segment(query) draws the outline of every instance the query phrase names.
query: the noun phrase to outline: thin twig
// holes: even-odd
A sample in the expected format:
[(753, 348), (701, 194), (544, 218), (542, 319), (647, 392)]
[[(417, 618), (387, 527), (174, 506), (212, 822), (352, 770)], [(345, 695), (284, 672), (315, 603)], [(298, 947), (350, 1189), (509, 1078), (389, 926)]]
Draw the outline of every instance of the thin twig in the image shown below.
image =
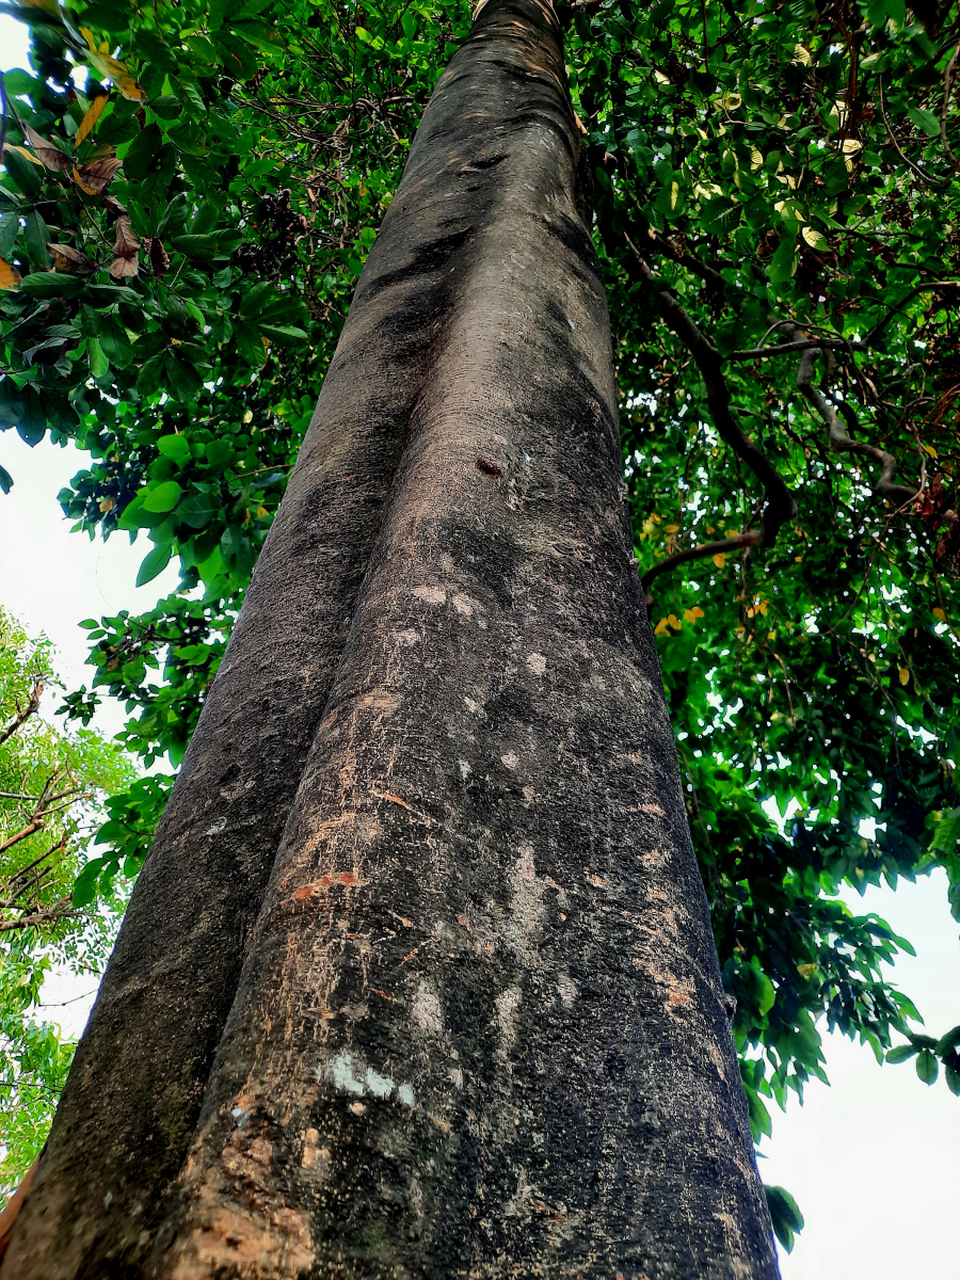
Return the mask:
[(908, 158), (901, 149), (893, 133), (886, 111), (884, 102), (882, 76), (878, 76), (878, 100), (882, 119), (889, 139), (901, 160), (923, 181), (937, 187), (947, 186), (947, 180), (939, 179), (928, 173)]
[(908, 301), (919, 293), (928, 292), (940, 288), (955, 288), (960, 289), (960, 281), (954, 280), (937, 280), (928, 282), (922, 282), (912, 287), (902, 299), (890, 309), (887, 315), (872, 328), (863, 340), (862, 346), (867, 347), (871, 346), (895, 314), (901, 311)]
[(773, 545), (781, 527), (796, 516), (796, 504), (784, 481), (764, 453), (742, 431), (731, 410), (731, 394), (722, 371), (722, 355), (702, 334), (688, 313), (668, 291), (657, 286), (651, 268), (630, 239), (626, 237), (634, 269), (651, 289), (665, 318), (690, 351), (704, 380), (707, 394), (707, 405), (720, 435), (763, 485), (765, 499), (758, 544), (768, 547)]
[(944, 86), (940, 120), (940, 132), (943, 148), (948, 158), (956, 171), (960, 172), (960, 162), (950, 146), (947, 134), (947, 117), (951, 87), (951, 82), (960, 57), (960, 43), (958, 43), (944, 73)]

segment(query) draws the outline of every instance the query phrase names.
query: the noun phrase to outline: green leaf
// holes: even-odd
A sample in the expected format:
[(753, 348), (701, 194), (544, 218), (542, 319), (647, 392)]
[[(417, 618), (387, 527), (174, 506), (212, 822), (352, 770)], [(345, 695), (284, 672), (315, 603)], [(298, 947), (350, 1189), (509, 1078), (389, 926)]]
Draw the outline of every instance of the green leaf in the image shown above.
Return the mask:
[(46, 247), (50, 240), (50, 234), (44, 219), (36, 209), (27, 212), (25, 216), (23, 234), (25, 247), (32, 264), (37, 267), (45, 267), (49, 265), (49, 258)]
[(190, 460), (191, 456), (190, 444), (186, 437), (178, 434), (162, 436), (157, 442), (158, 451), (164, 456), (169, 458), (182, 465)]
[(722, 236), (726, 235), (736, 227), (740, 220), (742, 213), (741, 206), (737, 203), (725, 196), (714, 196), (703, 205), (702, 212), (702, 228), (708, 234)]
[(215, 514), (220, 511), (220, 502), (213, 494), (196, 493), (184, 500), (177, 508), (177, 517), (194, 529), (201, 529), (207, 526)]
[(72, 905), (79, 908), (89, 905), (96, 896), (100, 874), (111, 860), (107, 857), (100, 857), (88, 862), (77, 877), (72, 893)]
[(790, 280), (796, 272), (797, 260), (796, 243), (797, 239), (796, 234), (782, 229), (780, 242), (767, 267), (767, 274), (772, 284), (783, 284)]
[(930, 850), (949, 855), (953, 853), (960, 838), (960, 806), (952, 809), (941, 817), (934, 831), (930, 845)]
[(883, 26), (888, 19), (894, 21), (899, 28), (905, 23), (906, 17), (905, 0), (867, 0), (867, 15), (871, 24), (875, 26)]
[(115, 313), (103, 317), (99, 337), (99, 342), (108, 360), (119, 369), (127, 368), (134, 359), (133, 349), (125, 328)]
[(5, 150), (3, 157), (3, 163), (7, 171), (7, 176), (21, 193), (29, 199), (36, 199), (40, 194), (43, 186), (44, 174), (43, 168), (29, 160), (16, 151), (12, 150)]
[(269, 324), (263, 324), (259, 326), (261, 334), (280, 340), (307, 341), (308, 335), (303, 329), (293, 326), (284, 326)]
[(163, 135), (159, 127), (151, 123), (141, 130), (125, 154), (123, 161), (123, 172), (130, 181), (137, 182), (143, 181), (154, 167), (163, 143)]
[(926, 1085), (932, 1085), (938, 1077), (939, 1067), (938, 1059), (930, 1049), (924, 1049), (918, 1054), (916, 1066), (917, 1075)]
[(908, 107), (906, 113), (912, 122), (929, 138), (935, 138), (940, 136), (940, 125), (939, 118), (932, 112), (913, 107)]
[(81, 276), (42, 270), (29, 273), (22, 278), (20, 287), (23, 292), (30, 296), (40, 298), (75, 298), (82, 290), (85, 284)]
[(250, 321), (238, 320), (235, 325), (235, 342), (237, 350), (241, 357), (256, 369), (262, 367), (266, 360), (266, 355), (258, 328)]
[(203, 383), (202, 375), (195, 365), (178, 353), (177, 348), (166, 352), (164, 359), (164, 369), (168, 382), (168, 389), (182, 399), (190, 400), (201, 390)]
[(935, 1047), (935, 1052), (941, 1057), (960, 1045), (960, 1025), (953, 1028), (942, 1037), (937, 1043)]
[(207, 233), (203, 234), (186, 234), (175, 237), (171, 242), (174, 248), (189, 257), (201, 260), (207, 260), (217, 252), (219, 244), (219, 236), (215, 233)]
[(20, 227), (20, 218), (13, 210), (0, 213), (0, 257), (8, 261), (12, 257), (15, 243)]
[(175, 119), (181, 112), (181, 105), (179, 100), (175, 95), (165, 94), (153, 99), (150, 103), (150, 108), (160, 119), (167, 121)]
[(40, 395), (33, 386), (29, 385), (22, 389), (20, 410), (16, 425), (17, 432), (24, 441), (32, 447), (44, 437), (47, 426), (46, 416)]
[(94, 378), (99, 379), (106, 377), (110, 369), (109, 362), (98, 338), (92, 337), (87, 339), (87, 351), (91, 372)]
[(160, 484), (149, 490), (144, 499), (143, 505), (146, 511), (161, 513), (170, 511), (176, 506), (184, 490), (176, 481), (170, 480)]
[(917, 1047), (909, 1043), (897, 1046), (887, 1052), (884, 1060), (889, 1063), (900, 1063), (909, 1059), (915, 1055), (918, 1051)]
[(0, 465), (0, 492), (7, 494), (11, 491), (14, 483), (13, 479), (4, 466)]
[(165, 569), (171, 558), (172, 544), (159, 544), (152, 549), (144, 559), (139, 569), (136, 580), (136, 586), (140, 587), (154, 579)]
[(763, 1185), (775, 1233), (782, 1246), (789, 1252), (795, 1243), (795, 1235), (804, 1228), (804, 1219), (792, 1195), (781, 1187)]

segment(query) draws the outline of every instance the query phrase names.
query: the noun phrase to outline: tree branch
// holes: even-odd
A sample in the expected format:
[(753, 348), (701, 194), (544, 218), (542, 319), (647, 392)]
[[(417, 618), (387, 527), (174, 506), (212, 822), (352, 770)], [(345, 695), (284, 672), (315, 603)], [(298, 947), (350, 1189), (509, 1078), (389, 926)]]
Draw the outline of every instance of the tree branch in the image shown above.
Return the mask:
[(11, 920), (0, 920), (0, 933), (15, 930), (34, 927), (41, 928), (56, 923), (62, 919), (79, 916), (83, 914), (82, 910), (71, 906), (69, 897), (64, 897), (50, 907), (39, 910), (31, 915), (24, 916)]
[(835, 339), (805, 339), (767, 347), (759, 347), (734, 351), (722, 358), (729, 360), (738, 360), (754, 358), (761, 358), (769, 356), (804, 351), (810, 349), (823, 349), (851, 351), (868, 349), (866, 343), (846, 340), (841, 338)]
[(625, 236), (635, 273), (649, 286), (665, 319), (689, 349), (704, 379), (707, 395), (707, 405), (719, 434), (738, 456), (753, 472), (764, 488), (765, 504), (756, 545), (772, 546), (783, 524), (794, 518), (798, 509), (784, 481), (765, 455), (743, 432), (731, 411), (731, 395), (722, 371), (722, 356), (704, 337), (688, 313), (670, 292), (657, 287), (651, 268), (629, 237)]
[(667, 557), (644, 572), (639, 579), (645, 594), (654, 579), (663, 573), (671, 571), (680, 564), (718, 554), (722, 554), (748, 546), (761, 545), (762, 535), (760, 530), (749, 530), (724, 539), (687, 549)]
[(38, 679), (24, 708), (19, 710), (14, 718), (0, 734), (0, 745), (17, 732), (24, 722), (38, 710), (44, 687), (43, 681)]
[(881, 476), (876, 486), (876, 491), (900, 506), (915, 502), (920, 492), (893, 482), (897, 466), (896, 457), (879, 447), (851, 439), (836, 409), (813, 383), (813, 374), (817, 348), (810, 348), (803, 353), (797, 374), (796, 385), (827, 426), (830, 446), (836, 451), (853, 452), (881, 463)]
[(0, 1261), (6, 1253), (18, 1215), (28, 1192), (35, 1172), (39, 1163), (39, 1156), (31, 1166), (8, 1201), (0, 1216)]
[(652, 245), (661, 255), (683, 266), (702, 279), (721, 288), (728, 283), (719, 271), (695, 256), (678, 250), (670, 241), (653, 227), (648, 227), (646, 234)]
[(0, 845), (0, 853), (3, 853), (14, 845), (43, 828), (45, 822), (41, 817), (33, 820), (20, 830), (10, 837)]

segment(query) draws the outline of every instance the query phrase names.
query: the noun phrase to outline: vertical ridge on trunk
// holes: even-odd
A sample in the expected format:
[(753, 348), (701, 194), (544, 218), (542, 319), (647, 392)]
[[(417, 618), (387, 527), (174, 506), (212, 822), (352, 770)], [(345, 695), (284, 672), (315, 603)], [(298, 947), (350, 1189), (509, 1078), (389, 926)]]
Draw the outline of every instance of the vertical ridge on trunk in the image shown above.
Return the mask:
[[(456, 242), (449, 297), (343, 657), (291, 812), (210, 1079), (195, 1140), (147, 1272), (158, 1279), (340, 1277), (775, 1277), (776, 1269), (703, 893), (687, 831), (676, 759), (623, 506), (607, 313), (591, 241), (574, 204), (579, 139), (567, 97), (557, 22), (537, 0), (489, 0), (431, 100), (394, 209), (430, 217), (447, 202), (445, 243)], [(374, 297), (384, 278), (368, 268), (364, 297)], [(422, 248), (400, 270), (423, 270)]]

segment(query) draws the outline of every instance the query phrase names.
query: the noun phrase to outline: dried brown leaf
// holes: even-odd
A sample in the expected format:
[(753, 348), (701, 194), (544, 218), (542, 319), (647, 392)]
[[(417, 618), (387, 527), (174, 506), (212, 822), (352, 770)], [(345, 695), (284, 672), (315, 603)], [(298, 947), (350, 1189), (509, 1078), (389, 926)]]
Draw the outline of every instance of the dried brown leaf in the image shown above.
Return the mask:
[(73, 177), (82, 190), (91, 195), (103, 195), (112, 180), (121, 166), (121, 161), (115, 157), (110, 157), (82, 166), (73, 168)]
[(115, 256), (110, 268), (110, 274), (116, 279), (135, 276), (138, 272), (140, 241), (133, 229), (129, 216), (125, 212), (117, 217), (115, 242), (113, 247)]
[(73, 163), (70, 157), (28, 125), (24, 123), (23, 128), (26, 135), (44, 166), (52, 171), (70, 171)]
[(82, 274), (88, 274), (94, 271), (97, 265), (95, 261), (84, 252), (66, 244), (50, 243), (47, 248), (53, 260), (54, 269), (58, 271), (74, 272)]
[(149, 259), (154, 276), (164, 276), (170, 269), (170, 259), (159, 237), (153, 236), (144, 238), (141, 247)]
[(117, 280), (138, 275), (139, 266), (138, 254), (131, 257), (115, 257), (110, 266), (110, 276)]

